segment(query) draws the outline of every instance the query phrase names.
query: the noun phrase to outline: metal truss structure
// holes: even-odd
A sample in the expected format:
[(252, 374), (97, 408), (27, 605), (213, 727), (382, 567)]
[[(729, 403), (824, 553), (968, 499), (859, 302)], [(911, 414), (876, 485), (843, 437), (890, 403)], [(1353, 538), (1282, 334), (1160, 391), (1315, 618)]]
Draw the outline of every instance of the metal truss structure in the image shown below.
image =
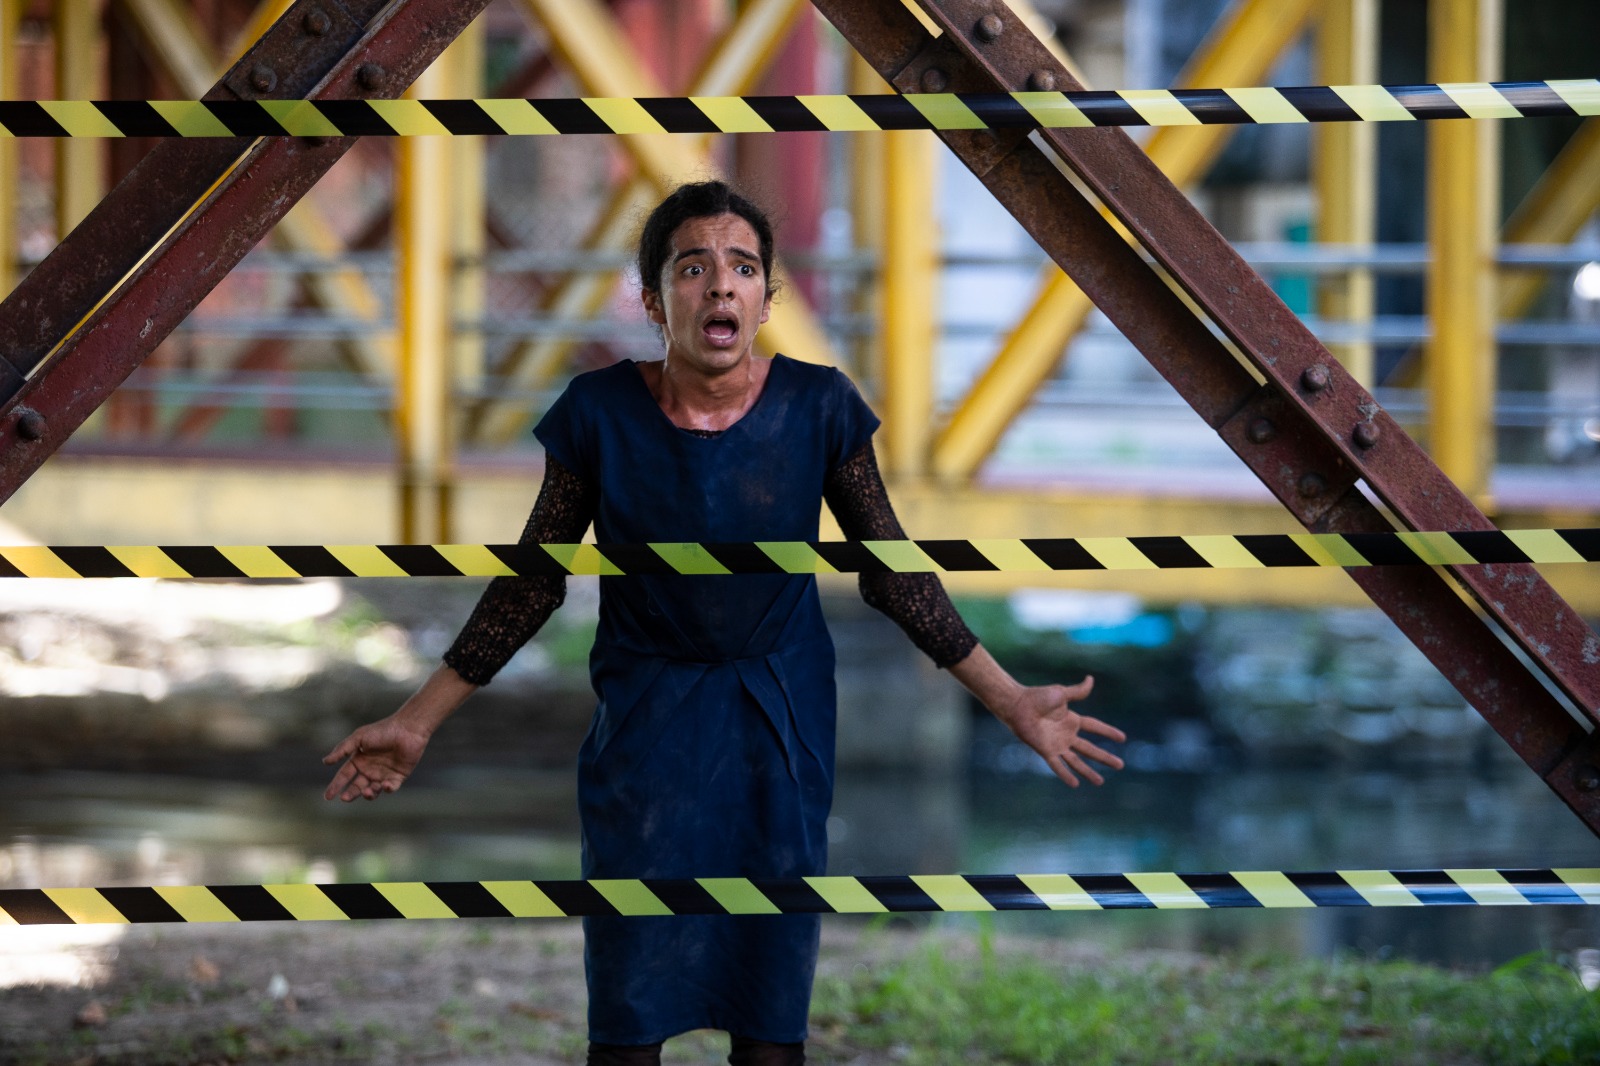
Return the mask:
[[(1093, 300), (1308, 531), (1359, 534), (1393, 529), (1493, 531), (1471, 496), (1483, 487), (1482, 441), (1451, 442), (1441, 426), (1433, 442), (1464, 492), (1398, 425), (1188, 202), (1157, 161), (1193, 178), (1216, 143), (1199, 137), (1145, 153), (1120, 129), (949, 132), (938, 134), (1072, 280), (1042, 292), (1039, 332), (1069, 333)], [(0, 500), (7, 499), (351, 146), (351, 138), (165, 142), (154, 149), (0, 305)], [(1428, 569), (1369, 568), (1351, 576), (1590, 829), (1600, 833), (1600, 757), (1590, 739), (1600, 719), (1600, 639), (1527, 563)], [(398, 96), (488, 3), (484, 0), (295, 0), (206, 94), (209, 98)], [(993, 0), (922, 0), (919, 14), (892, 0), (815, 0), (815, 4), (882, 79), (901, 91), (1000, 91), (1081, 86), (1008, 4)], [(442, 388), (444, 298), (430, 264), (443, 260), (440, 230), (424, 216), (415, 188), (440, 166), (420, 144), (400, 159), (395, 224), (433, 228), (401, 270), (401, 298), (418, 322), (395, 356), (402, 395), (427, 396)], [(932, 447), (933, 467), (951, 475), (971, 470), (1043, 369), (1051, 343), (1003, 356)], [(625, 66), (593, 0), (527, 0), (549, 30), (552, 49), (594, 95), (653, 95), (640, 65)], [(1441, 343), (1481, 353), (1494, 304), (1484, 248), (1493, 235), (1476, 222), (1462, 228), (1464, 275), (1442, 262), (1433, 283), (1449, 323)], [(696, 88), (709, 93), (739, 92), (796, 5), (751, 3)], [(614, 223), (653, 189), (705, 167), (707, 156), (692, 141), (628, 137), (640, 171), (604, 216)], [(926, 469), (931, 392), (908, 380), (887, 395), (891, 465), (905, 473)], [(406, 490), (415, 500), (447, 491), (436, 471), (438, 419), (424, 425), (415, 403), (400, 406)], [(1275, 53), (1259, 19), (1279, 11), (1274, 33), (1290, 37), (1315, 4), (1241, 4), (1232, 32), (1266, 44), (1209, 81), (1245, 81)], [(916, 328), (907, 309), (927, 297), (924, 273), (884, 280), (889, 381), (910, 376), (897, 337)], [(1484, 134), (1461, 122), (1459, 140), (1436, 142), (1436, 165), (1479, 164)], [(772, 322), (791, 351), (827, 351), (799, 301), (785, 323)], [(1451, 33), (1437, 50), (1471, 67), (1483, 41)], [(1484, 185), (1468, 180), (1454, 218), (1480, 219)], [(557, 356), (530, 349), (516, 374), (548, 374)], [(1457, 384), (1436, 369), (1437, 389), (1484, 389), (1481, 372)], [(578, 287), (558, 298), (592, 307), (599, 289)], [(885, 222), (889, 234), (916, 228), (907, 214)], [(915, 150), (886, 134), (885, 157)], [(894, 210), (925, 210), (912, 188)], [(1447, 7), (1492, 6), (1489, 0), (1442, 0)], [(1347, 205), (1355, 230), (1369, 204)], [(375, 366), (390, 358), (380, 350), (357, 356)], [(419, 522), (406, 535), (443, 539)], [(486, 409), (483, 427), (510, 416)]]

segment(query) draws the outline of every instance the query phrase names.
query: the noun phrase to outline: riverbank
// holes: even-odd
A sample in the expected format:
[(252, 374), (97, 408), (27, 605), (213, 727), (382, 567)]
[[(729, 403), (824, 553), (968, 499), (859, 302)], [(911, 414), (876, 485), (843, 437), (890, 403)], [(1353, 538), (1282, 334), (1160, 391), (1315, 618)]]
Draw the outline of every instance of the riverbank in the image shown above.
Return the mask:
[[(1278, 959), (1170, 951), (1117, 951), (1055, 939), (1037, 940), (829, 920), (825, 925), (809, 1059), (818, 1066), (967, 1063), (1279, 1063), (1573, 1063), (1600, 1059), (1600, 1001), (1559, 958), (1531, 958), (1485, 973), (1456, 972), (1404, 962)], [(458, 1066), (545, 1066), (582, 1060), (584, 1003), (580, 935), (575, 922), (472, 922), (135, 927), (116, 940), (70, 945), (74, 929), (11, 930), (31, 938), (34, 963), (59, 983), (0, 988), (0, 1061), (27, 1066), (196, 1066), (203, 1063), (452, 1063)], [(726, 1038), (699, 1032), (669, 1043), (665, 1062), (721, 1062)], [(19, 937), (10, 956), (16, 966), (29, 957)], [(45, 968), (51, 955), (78, 968)]]

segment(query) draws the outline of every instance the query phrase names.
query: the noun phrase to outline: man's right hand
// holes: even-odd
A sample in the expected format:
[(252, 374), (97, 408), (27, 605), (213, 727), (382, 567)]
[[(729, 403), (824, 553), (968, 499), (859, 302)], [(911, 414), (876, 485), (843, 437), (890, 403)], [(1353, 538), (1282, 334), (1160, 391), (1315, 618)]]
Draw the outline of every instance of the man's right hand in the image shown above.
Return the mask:
[(410, 727), (397, 714), (357, 729), (338, 744), (323, 760), (324, 764), (342, 763), (324, 794), (325, 800), (340, 799), (349, 803), (357, 798), (373, 799), (382, 794), (396, 791), (415, 768), (428, 743), (429, 736)]
[(415, 769), (433, 733), (478, 687), (462, 678), (450, 666), (441, 664), (422, 685), (393, 715), (358, 728), (335, 747), (322, 761), (329, 765), (343, 762), (324, 794), (327, 800), (338, 798), (348, 803), (361, 796), (369, 800), (398, 789)]

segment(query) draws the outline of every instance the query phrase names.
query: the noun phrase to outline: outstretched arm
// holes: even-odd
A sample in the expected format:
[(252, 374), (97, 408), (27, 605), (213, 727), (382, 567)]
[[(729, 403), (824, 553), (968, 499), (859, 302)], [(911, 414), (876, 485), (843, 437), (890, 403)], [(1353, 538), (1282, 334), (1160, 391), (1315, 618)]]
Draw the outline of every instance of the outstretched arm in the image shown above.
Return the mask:
[[(936, 575), (923, 573), (861, 574), (862, 599), (894, 620), (939, 667), (945, 668), (1023, 741), (1039, 754), (1058, 777), (1075, 788), (1083, 777), (1096, 785), (1103, 783), (1103, 775), (1085, 760), (1092, 759), (1112, 769), (1121, 769), (1123, 761), (1088, 739), (1085, 733), (1120, 742), (1127, 738), (1119, 729), (1071, 710), (1070, 702), (1086, 698), (1093, 686), (1092, 677), (1073, 685), (1022, 686), (978, 642), (961, 618)], [(892, 509), (870, 442), (829, 475), (823, 495), (848, 539), (901, 539), (906, 536)]]
[[(491, 582), (441, 664), (425, 682), (393, 715), (358, 728), (330, 751), (323, 763), (340, 765), (325, 793), (326, 799), (370, 799), (398, 789), (417, 765), (434, 731), (479, 687), (486, 684), (538, 630), (565, 599), (565, 580), (558, 576), (498, 578)], [(580, 540), (594, 517), (598, 493), (592, 484), (548, 457), (545, 478), (519, 543), (568, 543)]]
[(1078, 787), (1081, 777), (1096, 785), (1104, 784), (1104, 777), (1088, 759), (1115, 770), (1123, 768), (1123, 760), (1100, 747), (1090, 737), (1095, 736), (1118, 742), (1127, 740), (1123, 731), (1098, 719), (1072, 711), (1071, 703), (1086, 698), (1094, 688), (1092, 676), (1072, 685), (1025, 686), (1013, 679), (980, 643), (966, 659), (951, 667), (949, 671), (1019, 738), (1043, 758), (1054, 774), (1071, 787)]

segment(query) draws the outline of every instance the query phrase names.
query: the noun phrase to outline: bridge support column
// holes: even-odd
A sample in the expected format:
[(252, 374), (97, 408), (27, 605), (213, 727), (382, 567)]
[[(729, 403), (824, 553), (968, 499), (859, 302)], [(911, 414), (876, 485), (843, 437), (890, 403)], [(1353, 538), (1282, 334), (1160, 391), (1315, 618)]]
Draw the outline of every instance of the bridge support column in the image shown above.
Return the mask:
[[(449, 543), (453, 452), (450, 419), (451, 278), (449, 213), (439, 208), (450, 201), (451, 156), (442, 137), (420, 136), (399, 139), (396, 145), (395, 212), (400, 336), (400, 365), (395, 416), (399, 471), (400, 539), (406, 543)], [(445, 98), (448, 94), (443, 62), (437, 63), (417, 79), (413, 95), (419, 98)]]
[[(1314, 129), (1314, 179), (1317, 202), (1316, 239), (1321, 242), (1370, 247), (1375, 239), (1377, 127), (1370, 123), (1321, 123)], [(1327, 0), (1317, 32), (1319, 84), (1370, 84), (1377, 81), (1377, 0)], [(1354, 268), (1323, 280), (1318, 311), (1325, 319), (1369, 326), (1375, 311), (1374, 276), (1369, 268)], [(1355, 379), (1369, 389), (1375, 386), (1374, 349), (1370, 339), (1328, 346)]]
[[(1428, 129), (1427, 188), (1428, 229), (1432, 255), (1426, 284), (1432, 336), (1427, 346), (1426, 377), (1429, 400), (1429, 447), (1441, 470), (1473, 501), (1486, 502), (1494, 456), (1493, 410), (1496, 373), (1496, 242), (1498, 234), (1498, 140), (1496, 123), (1480, 121), (1433, 122)], [(1502, 0), (1429, 0), (1429, 80), (1445, 83), (1494, 80), (1498, 73)]]

